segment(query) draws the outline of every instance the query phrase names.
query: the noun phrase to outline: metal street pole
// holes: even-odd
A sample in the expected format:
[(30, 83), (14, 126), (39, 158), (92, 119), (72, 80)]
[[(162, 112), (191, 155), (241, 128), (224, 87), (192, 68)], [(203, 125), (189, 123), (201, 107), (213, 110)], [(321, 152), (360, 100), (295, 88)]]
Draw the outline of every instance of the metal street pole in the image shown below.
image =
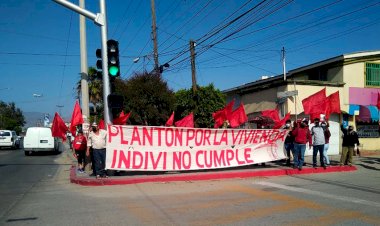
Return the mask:
[(103, 91), (104, 115), (104, 120), (106, 124), (111, 124), (112, 120), (112, 115), (108, 106), (108, 98), (107, 98), (110, 93), (110, 86), (108, 70), (108, 66), (107, 45), (107, 36), (106, 9), (106, 5), (105, 0), (101, 0), (99, 1), (100, 7), (100, 14), (102, 14), (104, 18), (104, 23), (101, 27), (101, 42), (102, 50), (101, 48), (102, 54), (102, 63)]
[(66, 0), (52, 0), (59, 4), (76, 12), (94, 21), (101, 29), (102, 56), (103, 78), (103, 92), (104, 114), (104, 120), (106, 124), (111, 124), (112, 120), (112, 116), (108, 106), (108, 102), (107, 98), (110, 93), (110, 88), (109, 77), (107, 68), (108, 68), (107, 45), (107, 30), (106, 11), (106, 7), (105, 0), (99, 0), (100, 9), (100, 13), (95, 14), (72, 3)]
[(196, 74), (195, 61), (195, 42), (192, 40), (189, 41), (190, 45), (190, 49), (191, 63), (192, 80), (192, 86), (193, 92), (194, 94), (197, 90)]
[(285, 55), (285, 49), (283, 46), (281, 53), (282, 51), (282, 57), (283, 69), (283, 73), (284, 81), (286, 81), (286, 70)]
[(152, 35), (154, 51), (154, 60), (155, 64), (154, 69), (157, 75), (160, 75), (159, 65), (158, 56), (157, 36), (156, 26), (156, 22), (155, 5), (154, 0), (151, 0), (151, 4), (152, 22)]
[[(89, 111), (89, 100), (88, 79), (88, 67), (87, 56), (86, 35), (86, 28), (85, 17), (81, 15), (80, 16), (80, 29), (79, 27), (80, 33), (80, 49), (81, 71), (81, 89), (82, 111), (83, 115), (85, 115), (87, 120), (86, 123), (88, 123), (89, 117), (90, 116)], [(78, 5), (82, 8), (85, 8), (85, 0), (80, 0)]]

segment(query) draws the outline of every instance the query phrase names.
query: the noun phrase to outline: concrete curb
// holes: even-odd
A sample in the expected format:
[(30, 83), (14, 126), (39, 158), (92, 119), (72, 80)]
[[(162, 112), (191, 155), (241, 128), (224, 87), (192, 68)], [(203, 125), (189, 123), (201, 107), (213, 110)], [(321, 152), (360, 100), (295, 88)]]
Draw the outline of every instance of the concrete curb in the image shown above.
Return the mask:
[(118, 176), (100, 179), (84, 177), (78, 177), (76, 174), (76, 166), (72, 165), (70, 172), (70, 182), (73, 183), (86, 186), (94, 186), (117, 185), (122, 185), (142, 183), (153, 182), (160, 182), (185, 181), (208, 180), (240, 178), (264, 177), (309, 174), (322, 173), (345, 172), (354, 171), (358, 169), (354, 166), (331, 166), (326, 169), (319, 167), (317, 169), (306, 167), (301, 171), (297, 169), (275, 169), (245, 170), (227, 171), (205, 172), (184, 173), (155, 175), (131, 176)]

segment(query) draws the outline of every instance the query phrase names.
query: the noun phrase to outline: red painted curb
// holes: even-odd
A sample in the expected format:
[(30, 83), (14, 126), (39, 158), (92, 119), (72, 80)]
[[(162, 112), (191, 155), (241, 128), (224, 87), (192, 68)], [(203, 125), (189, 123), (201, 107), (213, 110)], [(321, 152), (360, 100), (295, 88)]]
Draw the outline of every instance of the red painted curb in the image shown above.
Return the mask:
[(70, 182), (86, 186), (122, 185), (152, 182), (159, 182), (182, 181), (208, 180), (221, 179), (241, 178), (260, 177), (279, 176), (303, 174), (324, 173), (341, 172), (354, 171), (358, 169), (354, 166), (331, 166), (325, 169), (320, 167), (316, 169), (312, 168), (303, 168), (301, 172), (297, 169), (274, 169), (262, 170), (264, 169), (256, 170), (245, 170), (227, 171), (207, 172), (187, 173), (154, 175), (134, 176), (125, 176), (106, 178), (99, 179), (79, 177), (76, 174), (76, 168), (73, 164), (70, 171)]

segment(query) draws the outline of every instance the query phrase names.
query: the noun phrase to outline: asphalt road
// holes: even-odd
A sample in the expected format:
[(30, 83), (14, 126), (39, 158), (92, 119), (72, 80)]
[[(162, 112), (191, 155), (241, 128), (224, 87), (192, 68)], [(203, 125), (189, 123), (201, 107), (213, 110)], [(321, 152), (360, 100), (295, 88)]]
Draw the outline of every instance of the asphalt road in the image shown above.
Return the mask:
[(149, 183), (118, 186), (88, 187), (69, 183), (69, 170), (73, 160), (67, 151), (59, 155), (51, 154), (24, 156), (23, 150), (0, 150), (0, 175), (1, 179), (0, 190), (0, 225), (380, 225), (380, 156), (357, 158), (358, 171), (349, 172), (278, 177), (205, 181), (190, 181), (163, 183)]

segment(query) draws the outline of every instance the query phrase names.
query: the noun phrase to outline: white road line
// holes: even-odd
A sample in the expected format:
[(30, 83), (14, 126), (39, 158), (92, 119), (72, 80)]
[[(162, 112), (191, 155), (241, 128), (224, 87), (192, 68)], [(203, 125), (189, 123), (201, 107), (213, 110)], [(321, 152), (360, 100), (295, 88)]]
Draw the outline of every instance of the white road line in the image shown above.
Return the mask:
[(315, 191), (306, 189), (293, 187), (285, 185), (262, 181), (262, 182), (253, 183), (265, 186), (278, 188), (295, 192), (298, 192), (313, 195), (319, 196), (332, 199), (349, 202), (359, 204), (371, 206), (376, 207), (380, 207), (380, 203), (361, 199), (351, 197), (336, 195), (329, 194), (324, 192)]

